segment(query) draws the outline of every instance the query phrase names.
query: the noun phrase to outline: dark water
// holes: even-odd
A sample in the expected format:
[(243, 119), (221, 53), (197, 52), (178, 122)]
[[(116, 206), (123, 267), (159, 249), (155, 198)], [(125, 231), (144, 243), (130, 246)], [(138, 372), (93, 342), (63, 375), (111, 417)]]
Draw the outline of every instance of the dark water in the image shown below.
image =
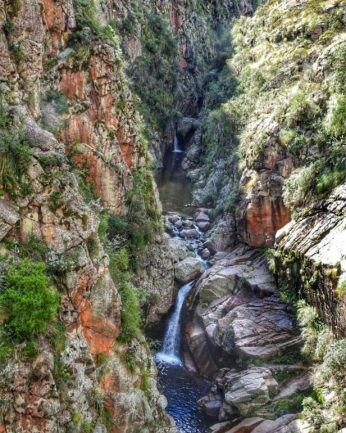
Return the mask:
[(198, 408), (196, 403), (198, 399), (207, 394), (209, 385), (205, 382), (197, 377), (191, 375), (182, 367), (160, 363), (158, 366), (159, 376), (158, 374), (160, 392), (165, 395), (168, 401), (167, 411), (173, 418), (178, 428), (179, 432), (184, 433), (206, 433), (210, 430), (208, 428), (209, 422)]
[(181, 214), (190, 215), (194, 210), (186, 205), (191, 203), (192, 196), (189, 182), (184, 171), (181, 167), (181, 163), (184, 156), (184, 152), (176, 152), (168, 151), (165, 157), (164, 164), (164, 168), (157, 172), (156, 180), (157, 182), (161, 201), (164, 213), (171, 212), (176, 212)]

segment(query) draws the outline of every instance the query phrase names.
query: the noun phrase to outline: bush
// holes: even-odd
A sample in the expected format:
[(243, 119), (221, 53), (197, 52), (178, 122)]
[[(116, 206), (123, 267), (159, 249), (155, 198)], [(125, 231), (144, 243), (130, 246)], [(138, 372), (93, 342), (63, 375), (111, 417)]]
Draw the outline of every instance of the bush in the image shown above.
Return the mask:
[(130, 282), (125, 282), (120, 289), (122, 304), (121, 317), (122, 331), (118, 341), (124, 342), (128, 342), (132, 340), (137, 334), (139, 330), (142, 321), (141, 316), (141, 311), (139, 303), (137, 290)]
[(324, 193), (328, 192), (342, 183), (346, 177), (346, 169), (340, 170), (335, 170), (329, 171), (325, 173), (324, 173), (317, 177), (317, 183), (316, 188), (318, 193)]
[(299, 168), (292, 172), (291, 176), (287, 179), (284, 185), (283, 197), (285, 205), (292, 208), (303, 205), (307, 200), (308, 193), (312, 193), (314, 184), (315, 176), (317, 169), (315, 164), (311, 164), (311, 165), (304, 167)]
[(30, 147), (28, 142), (22, 129), (14, 125), (14, 120), (12, 115), (0, 104), (0, 177), (2, 186), (4, 190), (13, 196), (19, 191), (22, 193), (27, 192), (27, 186), (21, 177), (26, 173), (30, 160)]
[(49, 326), (56, 318), (59, 306), (59, 294), (50, 286), (46, 273), (45, 264), (42, 262), (34, 262), (28, 259), (24, 259), (12, 264), (6, 271), (3, 290), (0, 293), (0, 304), (3, 315), (3, 338), (16, 344), (26, 342), (29, 344), (33, 344), (38, 336), (46, 333)]
[(307, 124), (312, 121), (317, 117), (320, 112), (319, 107), (313, 102), (307, 99), (303, 93), (300, 92), (294, 95), (290, 101), (288, 110), (286, 114), (286, 123), (289, 128), (296, 127), (294, 126)]
[(68, 112), (70, 105), (67, 98), (65, 96), (61, 91), (53, 90), (49, 90), (47, 93), (47, 100), (53, 104), (56, 109), (58, 113), (62, 114)]

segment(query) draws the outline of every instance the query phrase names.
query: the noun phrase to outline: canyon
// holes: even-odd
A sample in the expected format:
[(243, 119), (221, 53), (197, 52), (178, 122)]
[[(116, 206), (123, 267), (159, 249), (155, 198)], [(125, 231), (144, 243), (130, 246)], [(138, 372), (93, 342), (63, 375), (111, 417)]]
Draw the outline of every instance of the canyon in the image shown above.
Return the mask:
[(346, 426), (345, 394), (346, 324), (346, 3), (342, 0), (147, 0), (0, 0), (0, 246), (0, 433), (344, 433)]

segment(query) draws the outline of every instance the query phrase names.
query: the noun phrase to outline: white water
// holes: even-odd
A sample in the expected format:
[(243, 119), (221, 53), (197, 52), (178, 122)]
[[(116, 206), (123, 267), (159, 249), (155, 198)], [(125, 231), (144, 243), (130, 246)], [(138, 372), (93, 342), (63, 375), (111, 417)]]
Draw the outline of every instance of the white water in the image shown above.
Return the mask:
[(180, 144), (177, 136), (175, 133), (173, 141), (173, 153), (181, 153), (183, 152), (181, 148), (180, 149)]
[(180, 358), (181, 328), (181, 314), (182, 310), (185, 300), (189, 293), (193, 285), (193, 281), (183, 286), (179, 291), (174, 311), (172, 315), (169, 320), (163, 343), (162, 351), (158, 352), (155, 359), (159, 362), (175, 365), (182, 365), (182, 362)]

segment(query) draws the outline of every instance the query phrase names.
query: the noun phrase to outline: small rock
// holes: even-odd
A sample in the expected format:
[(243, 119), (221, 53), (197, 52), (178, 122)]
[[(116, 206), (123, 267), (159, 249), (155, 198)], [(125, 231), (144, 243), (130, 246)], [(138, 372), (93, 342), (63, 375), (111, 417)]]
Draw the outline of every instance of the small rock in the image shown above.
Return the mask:
[(196, 219), (195, 217), (196, 222), (210, 222), (210, 218), (206, 213), (202, 212), (200, 212), (196, 217)]
[(183, 224), (182, 220), (180, 219), (181, 220), (177, 220), (174, 224), (175, 227), (179, 229), (182, 228)]
[(178, 221), (182, 219), (181, 218), (179, 215), (175, 214), (171, 215), (170, 216), (169, 214), (168, 219), (172, 224), (174, 224)]
[(192, 221), (188, 219), (186, 220), (184, 220), (183, 223), (182, 223), (185, 228), (189, 228), (193, 227), (193, 221)]
[(206, 248), (204, 248), (201, 252), (200, 254), (203, 259), (207, 259), (209, 258), (211, 254), (209, 250)]
[(204, 409), (207, 416), (211, 418), (215, 418), (218, 419), (219, 413), (222, 406), (222, 401), (220, 400), (215, 400), (217, 399), (206, 402), (204, 405)]

